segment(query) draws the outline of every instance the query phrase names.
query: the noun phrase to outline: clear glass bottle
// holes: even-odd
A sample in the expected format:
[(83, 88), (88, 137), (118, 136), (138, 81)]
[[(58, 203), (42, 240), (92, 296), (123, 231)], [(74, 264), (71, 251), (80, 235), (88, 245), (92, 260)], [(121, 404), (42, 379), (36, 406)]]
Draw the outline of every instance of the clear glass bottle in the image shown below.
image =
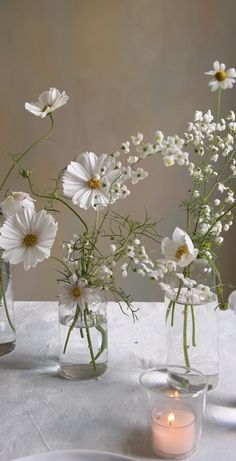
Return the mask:
[(90, 379), (99, 376), (105, 372), (107, 368), (108, 351), (107, 330), (107, 302), (104, 300), (89, 304), (83, 312), (77, 307), (72, 310), (63, 305), (59, 304), (59, 332), (60, 354), (59, 358), (60, 372), (63, 377), (70, 379)]
[[(171, 312), (166, 321), (167, 335), (167, 360), (168, 364), (176, 364), (197, 369), (207, 377), (209, 391), (217, 386), (219, 377), (219, 344), (218, 321), (218, 301), (215, 295), (215, 300), (196, 304), (187, 304), (181, 301), (181, 292), (178, 299), (172, 298), (175, 302)], [(207, 285), (213, 289), (215, 284), (214, 278), (214, 274), (207, 261), (199, 259), (192, 264), (190, 277), (195, 280), (199, 284)], [(171, 299), (166, 297), (165, 302), (167, 310), (170, 303)]]
[(14, 308), (14, 300), (12, 287), (12, 283), (11, 268), (9, 263), (7, 263), (2, 259), (0, 253), (0, 356), (4, 355), (10, 352), (15, 349), (16, 341), (15, 327)]
[(147, 414), (149, 426), (150, 441), (152, 445), (154, 453), (163, 459), (185, 459), (192, 455), (198, 447), (200, 441), (202, 430), (203, 417), (205, 409), (207, 384), (205, 376), (195, 370), (183, 367), (173, 366), (162, 366), (150, 369), (141, 374), (140, 379), (140, 383), (145, 393)]

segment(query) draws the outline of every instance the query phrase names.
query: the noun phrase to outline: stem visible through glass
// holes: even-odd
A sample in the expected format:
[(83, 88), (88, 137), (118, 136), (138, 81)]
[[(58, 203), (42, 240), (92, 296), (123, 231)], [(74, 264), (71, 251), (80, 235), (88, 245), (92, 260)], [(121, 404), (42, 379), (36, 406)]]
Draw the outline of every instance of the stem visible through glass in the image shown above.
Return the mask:
[(2, 279), (2, 263), (0, 260), (0, 267), (1, 265), (0, 272), (0, 288), (1, 294), (3, 301), (3, 303), (6, 315), (10, 327), (15, 333), (15, 328), (10, 317), (9, 310), (8, 312), (7, 302), (5, 294), (5, 292)]
[(84, 311), (84, 319), (86, 328), (86, 332), (88, 344), (89, 349), (91, 357), (92, 364), (95, 371), (96, 371), (96, 364), (93, 349), (92, 342), (91, 340), (89, 328), (87, 320), (87, 313), (89, 313), (87, 306)]
[(183, 347), (185, 362), (187, 368), (190, 368), (190, 364), (188, 352), (187, 335), (188, 314), (188, 306), (189, 305), (185, 304), (184, 309), (184, 315), (183, 332)]

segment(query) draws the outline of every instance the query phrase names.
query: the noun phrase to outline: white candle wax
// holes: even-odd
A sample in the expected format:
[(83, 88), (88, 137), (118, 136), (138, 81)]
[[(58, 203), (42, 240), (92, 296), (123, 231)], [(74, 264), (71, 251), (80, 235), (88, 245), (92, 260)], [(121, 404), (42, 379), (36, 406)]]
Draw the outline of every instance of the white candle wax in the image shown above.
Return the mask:
[(183, 407), (185, 408), (163, 413), (159, 413), (154, 409), (151, 416), (152, 422), (152, 433), (153, 449), (157, 454), (162, 453), (168, 455), (183, 455), (189, 452), (193, 449), (195, 442), (195, 414), (189, 407)]

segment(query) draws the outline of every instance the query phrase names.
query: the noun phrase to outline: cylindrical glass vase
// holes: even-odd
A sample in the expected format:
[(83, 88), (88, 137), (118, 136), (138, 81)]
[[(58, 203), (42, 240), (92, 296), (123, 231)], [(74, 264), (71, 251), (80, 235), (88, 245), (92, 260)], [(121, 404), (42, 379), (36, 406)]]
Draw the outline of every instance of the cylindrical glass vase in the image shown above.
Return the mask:
[(59, 358), (60, 372), (63, 377), (70, 379), (91, 379), (99, 376), (105, 372), (107, 368), (108, 352), (107, 329), (107, 303), (105, 300), (88, 304), (84, 311), (77, 306), (72, 310), (64, 305), (59, 304), (59, 332), (60, 354)]
[(12, 286), (12, 282), (11, 269), (10, 264), (5, 262), (0, 256), (0, 356), (4, 355), (10, 352), (15, 349), (16, 341), (15, 327), (14, 308), (14, 300)]
[[(218, 321), (218, 303), (217, 296), (209, 302), (204, 301), (196, 303), (185, 302), (183, 292), (186, 288), (181, 289), (179, 292), (176, 287), (176, 295), (170, 298), (166, 297), (165, 302), (168, 314), (166, 322), (167, 336), (167, 364), (173, 363), (190, 368), (195, 368), (201, 372), (207, 377), (208, 387), (209, 391), (217, 386), (219, 377), (219, 344)], [(206, 261), (198, 260), (192, 264), (191, 273), (191, 277), (199, 284), (203, 284), (212, 288), (214, 285), (214, 278), (211, 269)]]
[(145, 391), (147, 412), (150, 438), (154, 452), (161, 458), (174, 459), (183, 459), (190, 456), (197, 448), (201, 437), (203, 417), (205, 406), (207, 385), (206, 379), (202, 374), (195, 370), (173, 365), (171, 366), (162, 366), (145, 371), (140, 378), (140, 383)]

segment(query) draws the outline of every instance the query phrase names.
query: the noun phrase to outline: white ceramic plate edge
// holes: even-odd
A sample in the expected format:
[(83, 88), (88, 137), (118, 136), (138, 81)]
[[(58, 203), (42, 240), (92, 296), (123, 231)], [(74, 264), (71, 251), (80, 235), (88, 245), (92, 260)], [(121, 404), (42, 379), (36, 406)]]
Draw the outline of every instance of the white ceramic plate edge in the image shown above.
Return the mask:
[(100, 457), (104, 457), (104, 461), (109, 461), (110, 458), (114, 461), (123, 461), (121, 460), (130, 461), (137, 461), (138, 458), (126, 456), (121, 453), (117, 453), (106, 451), (91, 450), (85, 449), (74, 449), (70, 450), (49, 451), (35, 454), (33, 454), (18, 458), (15, 458), (11, 461), (45, 461), (44, 458), (47, 460), (49, 458), (55, 458), (59, 461), (61, 457), (65, 457), (65, 461), (75, 461), (76, 458), (79, 461), (96, 461), (96, 458)]

